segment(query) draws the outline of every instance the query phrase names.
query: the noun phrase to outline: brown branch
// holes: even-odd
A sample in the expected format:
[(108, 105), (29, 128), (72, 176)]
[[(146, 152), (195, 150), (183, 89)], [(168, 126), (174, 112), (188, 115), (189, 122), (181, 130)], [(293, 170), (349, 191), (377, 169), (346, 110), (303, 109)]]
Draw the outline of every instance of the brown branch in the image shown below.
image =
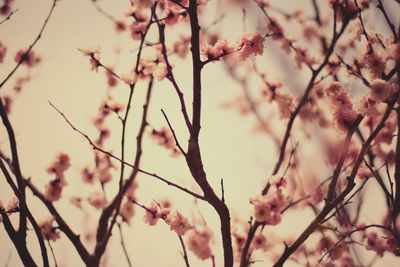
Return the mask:
[[(122, 181), (121, 186), (119, 192), (114, 198), (110, 205), (104, 209), (99, 219), (99, 225), (97, 231), (96, 238), (97, 242), (95, 250), (95, 254), (100, 261), (100, 258), (103, 254), (106, 248), (108, 241), (111, 236), (113, 228), (116, 222), (119, 212), (123, 197), (130, 187), (136, 177), (138, 173), (138, 169), (133, 169), (131, 174), (129, 178), (122, 187)], [(149, 106), (153, 84), (153, 77), (151, 77), (148, 86), (146, 98), (145, 103), (143, 106), (143, 112), (140, 126), (137, 137), (137, 142), (136, 153), (135, 157), (134, 166), (139, 166), (141, 158), (142, 152), (142, 139), (145, 129), (147, 125), (147, 114)], [(113, 215), (110, 225), (107, 230), (109, 219)], [(124, 135), (121, 144), (124, 145)], [(123, 172), (121, 173), (121, 181), (123, 177)], [(121, 171), (124, 169), (121, 167)]]
[(170, 130), (171, 130), (172, 133), (174, 138), (175, 142), (176, 145), (184, 156), (186, 156), (186, 152), (184, 151), (180, 145), (175, 133), (174, 129), (172, 127), (166, 114), (162, 108), (161, 111), (163, 115), (166, 120)]
[(380, 122), (364, 143), (357, 157), (350, 175), (347, 178), (347, 185), (343, 191), (339, 194), (337, 198), (331, 201), (326, 201), (324, 207), (320, 212), (315, 218), (303, 232), (291, 245), (285, 248), (284, 252), (274, 266), (277, 267), (283, 266), (284, 262), (299, 248), (318, 227), (324, 219), (338, 204), (342, 202), (347, 195), (351, 192), (356, 185), (354, 181), (356, 175), (359, 167), (365, 155), (369, 149), (372, 142), (384, 126), (391, 112), (393, 107), (397, 100), (399, 96), (399, 92), (397, 92), (393, 98), (393, 99), (388, 105), (385, 113), (382, 118)]
[(357, 130), (360, 123), (363, 118), (361, 115), (359, 115), (348, 132), (345, 139), (344, 144), (344, 148), (334, 171), (332, 179), (329, 185), (328, 193), (326, 201), (329, 202), (333, 201), (337, 182), (347, 154), (349, 149), (351, 139), (355, 131)]
[[(12, 159), (13, 171), (15, 174), (17, 181), (18, 188), (24, 199), (25, 197), (25, 186), (23, 182), (23, 177), (21, 173), (17, 147), (15, 136), (12, 126), (5, 111), (5, 108), (1, 99), (0, 100), (0, 115), (6, 128), (10, 144), (10, 148), (12, 155)], [(20, 60), (14, 68), (0, 84), (0, 90), (5, 84), (13, 75), (21, 65), (23, 61), (41, 37), (42, 34), (53, 12), (56, 5), (56, 0), (53, 0), (53, 3), (47, 16), (38, 34), (35, 39), (28, 48), (23, 55)], [(18, 230), (22, 242), (25, 242), (26, 238), (27, 224), (26, 220), (26, 216), (24, 213), (20, 213), (19, 222), (19, 230)]]
[(0, 25), (4, 23), (8, 20), (10, 20), (11, 16), (19, 10), (17, 9), (12, 11), (7, 15), (7, 17), (6, 18), (1, 21), (0, 20)]
[[(193, 130), (192, 123), (190, 122), (186, 107), (184, 100), (183, 94), (178, 85), (176, 81), (173, 73), (171, 64), (169, 63), (166, 46), (165, 43), (165, 25), (157, 21), (157, 23), (159, 30), (159, 39), (162, 46), (162, 48), (161, 52), (164, 58), (165, 63), (167, 67), (168, 71), (167, 79), (173, 84), (175, 90), (178, 95), (180, 103), (182, 115), (183, 115), (186, 125), (191, 135), (193, 134)], [(155, 18), (157, 19), (157, 17), (155, 14)]]
[(192, 118), (193, 130), (192, 137), (197, 140), (198, 138), (201, 126), (200, 127), (201, 119), (201, 70), (203, 65), (200, 58), (200, 26), (198, 21), (197, 10), (197, 0), (191, 0), (189, 3), (189, 11), (191, 31), (191, 48), (193, 71), (193, 111)]
[[(280, 168), (284, 158), (287, 143), (290, 136), (291, 131), (294, 121), (302, 108), (307, 102), (308, 97), (314, 85), (315, 80), (319, 74), (328, 62), (330, 57), (334, 50), (335, 45), (343, 33), (348, 24), (348, 21), (344, 21), (340, 30), (337, 34), (335, 29), (333, 32), (333, 37), (330, 46), (324, 59), (320, 66), (316, 69), (312, 71), (312, 76), (301, 99), (299, 103), (291, 115), (288, 122), (285, 133), (282, 143), (278, 159), (273, 170), (272, 175), (276, 175)], [(269, 183), (267, 183), (262, 192), (263, 196), (267, 193), (269, 188)]]
[(123, 249), (124, 254), (127, 261), (129, 267), (131, 267), (132, 266), (131, 261), (129, 257), (129, 255), (127, 251), (123, 236), (121, 224), (119, 223), (117, 224), (118, 226), (121, 242), (121, 245)]
[[(48, 267), (49, 267), (49, 264), (47, 252), (43, 237), (41, 231), (41, 230), (29, 209), (27, 205), (25, 195), (22, 194), (13, 180), (2, 160), (0, 158), (0, 168), (2, 171), (8, 183), (12, 189), (15, 195), (18, 199), (19, 201), (19, 205), (21, 209), (20, 213), (24, 213), (27, 217), (32, 225), (34, 229), (36, 235), (38, 239), (39, 244), (41, 251), (43, 262), (43, 266)], [(19, 236), (22, 234), (18, 232)], [(18, 240), (19, 243), (22, 240)]]
[(185, 245), (183, 239), (180, 235), (177, 235), (180, 241), (183, 251), (183, 256), (186, 266), (186, 267), (190, 267), (190, 266), (187, 253)]
[(396, 149), (395, 154), (396, 152), (395, 169), (394, 175), (395, 187), (395, 194), (394, 198), (392, 216), (393, 221), (396, 221), (396, 219), (400, 211), (400, 107), (397, 107), (396, 111), (397, 115), (397, 132)]
[(49, 12), (38, 34), (35, 39), (28, 48), (25, 52), (21, 57), (21, 58), (17, 64), (14, 68), (0, 84), (0, 89), (2, 88), (5, 83), (9, 80), (15, 72), (21, 65), (22, 63), (25, 59), (28, 54), (32, 49), (41, 37), (42, 34), (53, 12), (56, 5), (57, 0), (53, 0), (53, 3)]
[(13, 243), (22, 262), (25, 266), (29, 266), (36, 267), (37, 265), (33, 259), (30, 253), (27, 248), (26, 243), (20, 242), (19, 234), (18, 233), (14, 228), (8, 216), (5, 212), (1, 211), (0, 211), (3, 221), (2, 223), (8, 235)]
[(155, 178), (162, 181), (167, 184), (171, 186), (175, 187), (191, 195), (196, 198), (203, 200), (205, 200), (204, 196), (202, 196), (187, 189), (165, 179), (160, 176), (156, 175), (158, 174), (148, 172), (141, 169), (136, 166), (129, 163), (125, 161), (122, 161), (121, 159), (110, 152), (103, 149), (95, 145), (93, 141), (89, 138), (90, 137), (75, 127), (61, 111), (59, 110), (49, 101), (49, 103), (64, 119), (71, 128), (78, 133), (84, 137), (89, 143), (92, 146), (93, 150), (96, 150), (122, 163), (125, 165), (137, 170), (139, 172)]
[(380, 9), (383, 14), (386, 21), (389, 27), (392, 32), (392, 33), (395, 38), (395, 42), (397, 42), (399, 41), (399, 37), (396, 32), (394, 25), (391, 21), (385, 9), (381, 0), (378, 0), (378, 6), (377, 4), (378, 9)]
[(31, 190), (34, 195), (40, 199), (42, 203), (46, 206), (52, 216), (54, 216), (60, 230), (64, 233), (74, 246), (83, 261), (88, 265), (90, 256), (87, 250), (82, 243), (79, 235), (75, 234), (55, 208), (52, 202), (47, 200), (43, 194), (33, 185), (29, 179), (25, 181), (27, 187)]

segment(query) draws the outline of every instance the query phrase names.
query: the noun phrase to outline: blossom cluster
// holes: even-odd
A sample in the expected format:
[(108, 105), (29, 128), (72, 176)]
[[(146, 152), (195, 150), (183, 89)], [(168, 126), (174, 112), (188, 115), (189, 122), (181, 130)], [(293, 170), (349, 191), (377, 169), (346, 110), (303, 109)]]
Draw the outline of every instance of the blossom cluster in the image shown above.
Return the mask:
[(183, 236), (188, 231), (193, 228), (192, 227), (187, 218), (183, 216), (180, 212), (176, 210), (172, 212), (167, 208), (163, 208), (157, 203), (153, 202), (149, 208), (146, 208), (146, 213), (143, 218), (144, 222), (152, 226), (157, 224), (158, 220), (161, 219), (165, 221), (167, 225), (169, 225), (171, 231), (175, 231), (178, 235)]
[(256, 221), (260, 223), (264, 223), (267, 225), (278, 225), (281, 221), (281, 212), (287, 203), (287, 194), (285, 188), (287, 182), (285, 178), (277, 176), (272, 176), (269, 181), (270, 187), (268, 194), (261, 196), (257, 196), (250, 199), (250, 203), (254, 206), (255, 211), (254, 212)]
[(70, 159), (68, 155), (64, 153), (59, 153), (56, 158), (51, 165), (47, 168), (47, 172), (56, 176), (55, 179), (51, 180), (45, 187), (45, 198), (49, 201), (55, 201), (60, 199), (63, 187), (68, 184), (65, 178), (64, 172), (70, 167)]

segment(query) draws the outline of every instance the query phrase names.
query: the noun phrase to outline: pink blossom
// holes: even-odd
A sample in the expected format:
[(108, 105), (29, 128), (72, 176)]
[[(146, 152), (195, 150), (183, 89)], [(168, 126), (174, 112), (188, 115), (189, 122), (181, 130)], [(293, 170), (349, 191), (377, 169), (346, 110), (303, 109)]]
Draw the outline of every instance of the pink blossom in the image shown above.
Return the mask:
[(92, 47), (81, 48), (80, 50), (85, 56), (89, 56), (90, 58), (90, 69), (91, 71), (95, 70), (97, 72), (100, 65), (99, 63), (100, 57), (100, 47), (98, 46), (90, 46)]
[(161, 63), (157, 64), (157, 67), (154, 73), (154, 74), (158, 81), (160, 81), (164, 79), (167, 75), (169, 71), (165, 63)]
[(369, 71), (371, 78), (378, 78), (378, 79), (382, 77), (382, 73), (385, 71), (386, 65), (385, 59), (380, 55), (375, 52), (370, 52), (372, 53), (367, 53), (365, 56), (364, 61), (363, 61)]
[(368, 249), (373, 250), (376, 252), (379, 257), (383, 257), (383, 255), (386, 250), (386, 245), (383, 238), (379, 238), (377, 233), (376, 232), (366, 233), (367, 241), (367, 245)]
[(359, 20), (355, 20), (353, 23), (352, 27), (350, 29), (350, 37), (352, 40), (356, 40), (361, 41), (361, 36), (363, 32), (362, 26)]
[(129, 29), (131, 33), (131, 37), (135, 40), (141, 40), (141, 39), (143, 35), (146, 30), (148, 24), (149, 19), (147, 15), (144, 14), (138, 10), (135, 10), (133, 14), (135, 20), (129, 27)]
[(107, 203), (104, 193), (100, 192), (93, 192), (89, 195), (88, 200), (89, 204), (93, 206), (93, 207), (97, 209), (101, 209), (105, 207)]
[(98, 55), (100, 54), (101, 50), (99, 46), (91, 46), (89, 47), (81, 48), (80, 50), (84, 55), (89, 56), (93, 56), (97, 54)]
[(56, 228), (52, 226), (53, 222), (55, 221), (55, 217), (50, 217), (38, 223), (38, 225), (41, 231), (43, 238), (47, 240), (55, 241), (60, 238), (60, 234), (57, 230), (56, 232)]
[(152, 202), (150, 208), (147, 208), (146, 212), (143, 218), (144, 222), (152, 226), (156, 224), (160, 218), (166, 218), (166, 216), (170, 213), (169, 209), (161, 209), (159, 205), (157, 203), (153, 202)]
[(253, 240), (251, 244), (252, 246), (251, 250), (252, 249), (257, 250), (267, 251), (268, 247), (267, 239), (264, 234), (260, 233), (259, 233), (255, 235)]
[(312, 57), (306, 48), (302, 47), (296, 47), (294, 56), (295, 60), (295, 66), (300, 69), (302, 68), (302, 65), (303, 63), (310, 67), (314, 64), (318, 62), (317, 61), (314, 57)]
[(170, 224), (170, 230), (171, 230), (175, 231), (178, 235), (183, 236), (186, 232), (192, 228), (187, 218), (186, 218), (178, 211), (174, 211), (174, 212), (170, 214), (166, 217), (165, 221), (169, 226)]
[(52, 202), (55, 201), (59, 200), (61, 198), (62, 188), (63, 190), (63, 185), (59, 179), (57, 179), (50, 181), (45, 187), (45, 197), (47, 200)]
[(17, 197), (13, 197), (8, 203), (6, 207), (6, 211), (12, 211), (16, 209), (17, 209), (19, 203), (19, 199)]
[(325, 196), (324, 192), (320, 186), (318, 186), (311, 192), (309, 201), (312, 205), (316, 205), (322, 202)]
[(270, 18), (266, 20), (266, 27), (267, 31), (271, 34), (273, 34), (272, 37), (274, 40), (278, 40), (284, 38), (285, 33), (283, 28), (279, 23), (275, 17), (270, 17)]
[(56, 158), (51, 165), (47, 168), (47, 172), (50, 174), (55, 174), (60, 181), (61, 181), (62, 185), (67, 185), (67, 183), (65, 179), (64, 173), (70, 166), (70, 159), (68, 155), (64, 153), (59, 153), (56, 157)]
[(89, 169), (89, 167), (85, 167), (81, 172), (81, 176), (84, 183), (90, 184), (94, 184), (95, 180), (96, 181), (95, 177), (94, 172)]
[(143, 9), (148, 8), (152, 6), (154, 2), (154, 0), (130, 0), (131, 3), (133, 7), (140, 9)]
[(329, 86), (325, 88), (325, 92), (326, 96), (331, 97), (337, 96), (338, 95), (346, 91), (345, 90), (345, 89), (341, 83), (337, 82), (332, 82)]
[(25, 83), (30, 80), (30, 77), (28, 76), (24, 77), (18, 77), (16, 80), (15, 84), (13, 88), (13, 90), (17, 92), (17, 93), (21, 91), (24, 84)]
[(199, 229), (198, 228), (192, 229), (194, 230), (189, 231), (187, 239), (188, 248), (200, 259), (203, 260), (210, 258), (212, 256), (212, 252), (210, 247), (209, 244), (213, 234), (210, 229), (206, 228), (208, 227), (204, 227)]
[(337, 21), (342, 21), (349, 20), (357, 18), (357, 8), (353, 1), (345, 1), (329, 0), (330, 4), (332, 8), (336, 9)]
[(118, 85), (118, 80), (115, 75), (111, 72), (112, 70), (113, 72), (113, 68), (111, 67), (109, 67), (110, 71), (107, 70), (105, 72), (107, 80), (108, 86), (110, 87), (114, 87)]
[(259, 32), (254, 32), (250, 33), (247, 33), (241, 37), (241, 39), (237, 42), (239, 43), (238, 47), (239, 51), (239, 59), (242, 61), (246, 60), (250, 55), (254, 55), (254, 56), (263, 54), (263, 45), (265, 38), (266, 37), (262, 36)]
[(378, 102), (382, 102), (385, 101), (390, 94), (391, 93), (391, 89), (389, 83), (381, 79), (374, 79), (370, 85), (370, 90), (371, 88), (370, 95), (371, 99), (372, 99)]
[(116, 19), (114, 22), (114, 24), (115, 28), (118, 33), (124, 32), (127, 28), (126, 22), (122, 19)]
[(356, 119), (358, 115), (357, 114), (354, 110), (349, 108), (344, 108), (346, 109), (338, 109), (333, 111), (333, 118), (336, 124), (336, 127), (340, 130), (344, 132), (347, 132), (349, 128), (354, 122)]
[(157, 131), (158, 130), (153, 129), (151, 133), (151, 138), (157, 141), (157, 144), (171, 151), (171, 156), (176, 156), (180, 155), (180, 153), (175, 147), (175, 143), (173, 135), (167, 127), (162, 127), (161, 129)]
[(275, 99), (278, 105), (279, 114), (279, 118), (281, 119), (285, 119), (289, 118), (291, 114), (294, 109), (293, 99), (291, 95), (284, 93), (277, 93), (275, 97)]
[(82, 199), (79, 197), (70, 197), (70, 199), (69, 199), (71, 204), (72, 204), (78, 208), (82, 210), (83, 208), (82, 203)]
[(151, 226), (156, 224), (157, 223), (159, 219), (157, 216), (158, 206), (154, 203), (152, 203), (150, 208), (147, 208), (146, 212), (143, 218), (143, 221)]
[(314, 38), (320, 38), (320, 37), (322, 34), (320, 26), (314, 21), (309, 20), (311, 21), (307, 21), (301, 26), (303, 26), (302, 31), (303, 36), (308, 40), (312, 40)]
[(136, 199), (135, 196), (136, 189), (138, 188), (138, 184), (135, 179), (131, 184), (127, 190), (125, 194), (125, 195), (128, 199), (129, 200), (131, 201)]
[(251, 204), (253, 204), (255, 209), (255, 217), (256, 221), (261, 223), (263, 222), (268, 225), (275, 225), (280, 223), (281, 219), (280, 212), (283, 207), (283, 200), (276, 196), (268, 197), (275, 194), (269, 192), (268, 196), (266, 197), (263, 196), (258, 198), (254, 198), (250, 199)]
[(367, 96), (363, 96), (355, 105), (355, 108), (357, 112), (363, 116), (375, 116), (379, 113), (378, 112), (375, 106), (376, 102), (377, 101), (373, 100)]
[(190, 37), (186, 36), (180, 35), (180, 40), (174, 43), (172, 47), (172, 49), (174, 52), (174, 54), (183, 59), (183, 58), (187, 57), (186, 56), (189, 51), (190, 39)]
[(96, 168), (94, 172), (95, 178), (93, 179), (100, 181), (100, 183), (105, 184), (111, 181), (112, 179), (112, 175), (110, 172), (110, 168), (108, 167), (104, 167), (100, 168)]
[(40, 58), (39, 58), (35, 56), (33, 51), (31, 49), (27, 54), (27, 51), (22, 49), (18, 51), (15, 57), (15, 62), (23, 64), (29, 67), (33, 67), (36, 63), (40, 62)]
[(0, 15), (5, 15), (9, 14), (10, 10), (11, 10), (10, 3), (12, 1), (8, 1), (6, 0), (2, 6), (0, 6)]
[(134, 202), (133, 204), (130, 200), (126, 200), (122, 206), (119, 213), (125, 222), (129, 225), (131, 224), (131, 220), (134, 215)]
[(187, 6), (188, 6), (188, 0), (181, 0), (183, 1), (179, 1), (179, 5), (175, 3), (172, 1), (165, 1), (165, 5), (162, 14), (165, 24), (169, 25), (173, 25), (177, 23), (180, 19), (184, 19), (187, 15), (186, 11), (182, 8), (181, 9), (180, 5)]
[(392, 59), (398, 62), (400, 61), (400, 43), (394, 43), (386, 47), (386, 54), (387, 54), (386, 58), (388, 59)]
[(234, 52), (235, 50), (234, 46), (230, 44), (225, 40), (218, 40), (214, 46), (209, 45), (207, 44), (203, 46), (201, 51), (204, 56), (208, 59), (216, 59), (224, 55), (226, 55)]
[(126, 84), (130, 85), (135, 83), (137, 82), (137, 78), (138, 78), (135, 72), (130, 72), (132, 73), (124, 74), (121, 76), (121, 80), (123, 80)]

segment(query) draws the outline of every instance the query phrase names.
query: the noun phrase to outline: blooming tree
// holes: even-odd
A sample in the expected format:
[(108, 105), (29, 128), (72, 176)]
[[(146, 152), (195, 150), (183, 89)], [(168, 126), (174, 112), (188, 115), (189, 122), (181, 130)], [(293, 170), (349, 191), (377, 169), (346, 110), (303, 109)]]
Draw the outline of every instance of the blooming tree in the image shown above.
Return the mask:
[[(65, 131), (84, 140), (88, 151), (93, 150), (93, 160), (86, 164), (72, 161), (77, 155), (56, 149), (52, 160), (42, 172), (45, 182), (24, 172), (24, 163), (13, 115), (25, 112), (14, 108), (14, 103), (35, 76), (31, 72), (47, 60), (35, 50), (43, 34), (45, 43), (47, 29), (65, 1), (49, 0), (50, 10), (33, 42), (26, 48), (8, 46), (4, 34), (0, 42), (0, 65), (9, 57), (14, 60), (0, 80), (0, 114), (3, 121), (0, 148), (1, 176), (11, 197), (0, 202), (2, 237), (8, 236), (24, 266), (49, 266), (66, 260), (54, 247), (59, 242), (68, 242), (83, 264), (90, 266), (106, 265), (110, 254), (124, 251), (123, 263), (131, 266), (135, 261), (126, 240), (145, 245), (143, 240), (131, 235), (129, 229), (141, 226), (150, 231), (161, 225), (164, 232), (176, 236), (181, 255), (177, 254), (176, 266), (247, 266), (259, 264), (305, 266), (368, 266), (385, 262), (398, 262), (400, 243), (400, 139), (398, 132), (400, 121), (400, 28), (398, 0), (305, 0), (301, 1), (233, 0), (126, 0), (123, 15), (103, 7), (102, 1), (92, 0), (93, 10), (114, 27), (115, 35), (127, 37), (130, 47), (125, 53), (129, 68), (110, 63), (101, 43), (78, 48), (79, 54), (88, 61), (91, 74), (105, 81), (105, 94), (91, 122), (95, 131), (88, 133), (74, 118), (51, 100), (47, 104), (66, 127)], [(225, 83), (212, 76), (208, 70), (226, 78), (237, 91), (227, 91), (219, 108), (220, 114), (240, 113), (234, 124), (251, 132), (251, 136), (269, 141), (262, 147), (250, 145), (245, 149), (263, 156), (251, 165), (223, 167), (230, 155), (214, 143), (212, 147), (221, 158), (208, 159), (210, 143), (202, 141), (204, 131), (210, 133), (207, 113), (209, 100)], [(175, 203), (152, 187), (150, 201), (139, 194), (146, 187), (143, 177), (168, 186), (166, 190), (178, 194), (193, 204), (189, 212), (184, 212), (182, 203)], [(145, 156), (151, 146), (156, 146), (158, 155), (166, 150), (165, 158), (176, 168), (187, 170), (184, 181), (153, 172), (163, 162)], [(2, 18), (0, 26), (6, 28), (18, 13), (14, 1), (2, 0), (0, 12)], [(73, 224), (65, 206), (89, 218), (77, 229)], [(174, 101), (164, 101), (160, 109), (153, 108), (151, 104), (167, 90), (173, 93)], [(217, 119), (216, 127), (231, 136), (240, 129), (225, 129), (223, 115), (213, 114)], [(244, 186), (252, 193), (244, 199), (231, 193), (235, 184), (240, 193)], [(225, 136), (230, 147), (242, 157), (238, 143)], [(228, 168), (248, 174), (261, 177), (236, 177)], [(223, 178), (217, 178), (213, 164), (223, 169)], [(211, 209), (219, 220), (213, 220), (206, 209)], [(79, 186), (88, 188), (87, 192), (79, 194)], [(156, 123), (154, 112), (163, 120)], [(26, 75), (18, 76), (24, 69), (29, 70)], [(164, 265), (161, 254), (158, 265)], [(244, 203), (238, 206), (235, 197)]]

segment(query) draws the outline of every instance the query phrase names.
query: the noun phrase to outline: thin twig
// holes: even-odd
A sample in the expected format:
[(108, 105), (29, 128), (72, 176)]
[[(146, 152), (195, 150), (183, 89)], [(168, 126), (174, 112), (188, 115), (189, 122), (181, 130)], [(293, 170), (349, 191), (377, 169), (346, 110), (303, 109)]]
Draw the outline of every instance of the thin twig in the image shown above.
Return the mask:
[(121, 224), (119, 223), (117, 223), (120, 235), (121, 243), (121, 245), (123, 249), (123, 251), (129, 267), (131, 267), (132, 266), (131, 261), (128, 254), (124, 240), (122, 230)]
[(162, 108), (161, 111), (163, 115), (166, 120), (169, 127), (172, 133), (175, 140), (175, 143), (177, 147), (178, 147), (182, 154), (186, 156), (186, 152), (184, 151), (180, 145), (175, 133), (174, 129), (172, 127), (166, 114)]
[(186, 267), (190, 267), (190, 266), (189, 262), (186, 248), (184, 242), (183, 238), (179, 235), (177, 234), (178, 237), (180, 241), (183, 251), (183, 257), (185, 261)]
[(18, 9), (15, 10), (10, 12), (6, 18), (1, 21), (0, 22), (0, 26), (2, 24), (11, 18), (12, 15), (18, 11)]
[(57, 0), (53, 0), (53, 3), (49, 12), (38, 34), (35, 39), (28, 48), (25, 52), (21, 57), (21, 58), (17, 64), (14, 68), (0, 84), (0, 90), (3, 86), (12, 76), (21, 65), (30, 51), (31, 51), (40, 38), (50, 18), (53, 13), (54, 9), (56, 5)]
[[(49, 265), (47, 252), (42, 234), (40, 228), (37, 223), (35, 219), (29, 209), (24, 195), (21, 193), (17, 186), (14, 182), (7, 169), (2, 160), (0, 158), (0, 168), (2, 171), (8, 183), (12, 189), (16, 197), (18, 198), (20, 207), (25, 214), (25, 215), (29, 220), (33, 227), (38, 240), (40, 246), (43, 263), (43, 266), (48, 267)], [(20, 242), (20, 240), (17, 241)]]
[(56, 267), (58, 266), (54, 251), (51, 245), (50, 240), (47, 240), (48, 245), (50, 249), (54, 262), (55, 266)]
[(145, 171), (125, 161), (123, 161), (118, 157), (111, 153), (95, 145), (93, 141), (89, 138), (90, 137), (75, 127), (62, 112), (55, 107), (50, 101), (48, 101), (51, 106), (61, 115), (70, 127), (81, 135), (87, 140), (94, 150), (96, 150), (122, 163), (125, 165), (138, 170), (138, 172), (151, 176), (159, 180), (160, 180), (169, 185), (177, 188), (199, 199), (204, 200), (205, 200), (204, 196), (202, 196), (176, 184), (167, 180), (156, 174)]

